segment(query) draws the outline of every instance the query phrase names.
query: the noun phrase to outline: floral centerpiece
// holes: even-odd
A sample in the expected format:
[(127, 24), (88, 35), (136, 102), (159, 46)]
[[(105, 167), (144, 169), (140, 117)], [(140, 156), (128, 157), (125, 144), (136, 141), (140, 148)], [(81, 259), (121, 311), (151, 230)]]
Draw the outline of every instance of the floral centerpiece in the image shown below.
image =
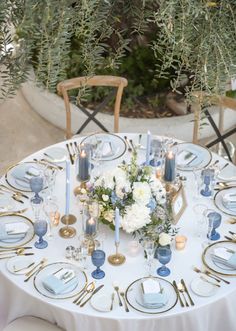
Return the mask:
[(121, 228), (127, 233), (131, 233), (135, 235), (139, 234), (140, 238), (145, 237), (149, 237), (153, 239), (161, 245), (169, 245), (171, 239), (170, 234), (173, 234), (175, 230), (171, 226), (168, 208), (166, 208), (166, 193), (165, 188), (160, 180), (155, 175), (151, 167), (145, 166), (139, 166), (137, 162), (137, 153), (134, 151), (130, 165), (124, 162), (120, 165), (112, 170), (108, 171), (104, 173), (96, 179), (90, 188), (89, 196), (98, 202), (100, 207), (100, 213), (99, 220), (114, 230), (114, 223), (115, 207), (119, 208), (121, 217), (120, 224)]

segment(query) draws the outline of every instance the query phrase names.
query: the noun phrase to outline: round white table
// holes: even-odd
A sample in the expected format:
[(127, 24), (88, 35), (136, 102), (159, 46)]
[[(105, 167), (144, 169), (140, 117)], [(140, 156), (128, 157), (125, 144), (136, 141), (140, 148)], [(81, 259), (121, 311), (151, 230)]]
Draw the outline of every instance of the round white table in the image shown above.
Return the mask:
[[(197, 275), (193, 270), (193, 265), (202, 268), (201, 255), (203, 250), (202, 240), (196, 237), (195, 232), (196, 228), (193, 207), (196, 203), (203, 203), (216, 210), (212, 199), (202, 197), (196, 202), (195, 197), (195, 184), (192, 172), (179, 172), (187, 177), (186, 188), (187, 207), (177, 225), (180, 233), (186, 235), (188, 239), (185, 250), (177, 251), (172, 244), (172, 259), (168, 265), (172, 272), (166, 279), (171, 282), (175, 279), (178, 283), (182, 277), (185, 281), (195, 305), (188, 307), (182, 308), (178, 302), (173, 309), (161, 314), (150, 315), (138, 312), (130, 307), (129, 313), (117, 304), (111, 312), (98, 312), (88, 304), (82, 308), (72, 304), (73, 298), (61, 300), (49, 299), (37, 292), (33, 285), (33, 280), (24, 283), (24, 276), (10, 274), (6, 267), (6, 260), (1, 260), (0, 285), (0, 329), (19, 316), (30, 315), (41, 317), (50, 321), (69, 331), (75, 331), (79, 330), (88, 331), (94, 330), (99, 331), (119, 331), (131, 329), (135, 331), (147, 330), (152, 331), (156, 330), (163, 331), (169, 330), (174, 331), (220, 331), (224, 330), (235, 331), (236, 319), (234, 309), (236, 302), (236, 277), (228, 277), (230, 285), (222, 283), (216, 294), (209, 297), (201, 297), (194, 294), (190, 288), (190, 283)], [(146, 276), (145, 261), (142, 250), (135, 258), (129, 255), (128, 245), (132, 237), (125, 233), (121, 233), (120, 250), (126, 257), (126, 262), (120, 266), (112, 266), (106, 261), (102, 268), (106, 274), (105, 278), (97, 281), (95, 285), (105, 284), (106, 288), (112, 292), (112, 282), (117, 281), (120, 287), (125, 288), (136, 279)], [(33, 248), (37, 261), (44, 257), (48, 257), (48, 263), (59, 261), (65, 261), (65, 248), (69, 245), (78, 246), (77, 236), (71, 239), (63, 239), (57, 234), (53, 239), (48, 241), (48, 248), (40, 250)], [(78, 185), (76, 178), (76, 167), (71, 165), (71, 205), (70, 212), (78, 217), (75, 226), (78, 234), (82, 232), (81, 218), (78, 205), (72, 189)], [(60, 203), (60, 212), (63, 216), (65, 209), (65, 171), (61, 171), (57, 176), (55, 188), (55, 193)], [(102, 230), (107, 233), (104, 249), (107, 256), (115, 252), (114, 241), (114, 234), (105, 225), (101, 225)], [(235, 227), (225, 221), (230, 217), (220, 211), (222, 218), (222, 224), (219, 230), (222, 239), (231, 230)], [(123, 156), (115, 161), (104, 162), (104, 169), (120, 163), (123, 159), (130, 160), (130, 152), (126, 151)], [(42, 158), (47, 148), (27, 157), (24, 161)], [(92, 280), (91, 273), (95, 268), (89, 260), (86, 272), (89, 280)], [(32, 211), (26, 200), (25, 205), (28, 209), (24, 214), (32, 219)], [(138, 135), (128, 135), (134, 142), (138, 140)], [(65, 148), (67, 141), (54, 145)], [(226, 163), (224, 159), (218, 158), (221, 166)], [(81, 138), (71, 139), (79, 143)], [(213, 154), (213, 162), (219, 157)], [(36, 239), (35, 237), (29, 244), (32, 246)], [(6, 184), (3, 176), (0, 182)], [(155, 261), (155, 268), (160, 264)], [(145, 151), (141, 157), (145, 159)]]

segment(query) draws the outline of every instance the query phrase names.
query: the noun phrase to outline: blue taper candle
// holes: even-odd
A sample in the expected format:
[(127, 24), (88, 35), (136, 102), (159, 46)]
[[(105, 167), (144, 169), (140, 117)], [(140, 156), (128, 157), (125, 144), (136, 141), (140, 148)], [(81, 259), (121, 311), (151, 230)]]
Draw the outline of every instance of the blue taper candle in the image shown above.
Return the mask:
[(119, 243), (119, 235), (120, 219), (120, 213), (118, 208), (116, 206), (115, 213), (115, 242), (118, 243)]
[(149, 130), (147, 133), (146, 151), (146, 166), (149, 166), (150, 162), (150, 156), (151, 140), (151, 134)]
[(70, 164), (69, 160), (66, 160), (66, 198), (65, 215), (69, 216), (67, 215), (69, 215), (70, 203)]
[(165, 161), (165, 167), (164, 176), (164, 180), (168, 182), (173, 182), (175, 179), (175, 156), (173, 152), (171, 151), (170, 151), (166, 154)]

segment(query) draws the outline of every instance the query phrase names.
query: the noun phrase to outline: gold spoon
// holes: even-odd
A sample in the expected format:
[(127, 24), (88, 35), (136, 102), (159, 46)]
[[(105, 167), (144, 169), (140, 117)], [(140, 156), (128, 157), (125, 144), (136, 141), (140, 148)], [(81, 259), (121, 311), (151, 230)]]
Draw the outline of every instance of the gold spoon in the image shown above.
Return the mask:
[(185, 291), (183, 286), (180, 282), (179, 284), (178, 282), (177, 287), (180, 293), (182, 293), (184, 300), (186, 306), (189, 307), (189, 305), (184, 294)]
[(84, 294), (83, 292), (83, 295), (74, 303), (77, 305), (79, 305), (85, 297), (86, 295), (94, 291), (95, 287), (95, 283), (93, 282), (92, 282), (89, 284), (88, 285), (86, 289)]

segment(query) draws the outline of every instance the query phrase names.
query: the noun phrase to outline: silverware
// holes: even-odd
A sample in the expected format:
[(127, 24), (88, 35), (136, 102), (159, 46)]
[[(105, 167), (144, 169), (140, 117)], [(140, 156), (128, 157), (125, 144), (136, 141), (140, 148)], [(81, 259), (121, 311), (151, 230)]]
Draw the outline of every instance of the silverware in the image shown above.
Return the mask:
[(68, 153), (69, 153), (70, 161), (73, 166), (74, 162), (72, 155), (70, 151), (69, 144), (67, 143), (66, 145)]
[(80, 152), (79, 146), (78, 145), (76, 141), (74, 141), (74, 144), (77, 150), (78, 155)]
[(46, 258), (43, 258), (40, 262), (25, 274), (26, 277), (30, 276), (32, 272), (34, 272), (39, 266), (44, 265), (45, 262), (46, 264), (47, 260)]
[(213, 166), (214, 166), (219, 163), (219, 160), (217, 160), (212, 164), (210, 165)]
[(8, 188), (2, 184), (0, 186), (0, 190), (7, 193), (14, 194), (28, 199), (30, 198), (26, 195), (18, 191), (11, 189)]
[(177, 286), (177, 287), (179, 291), (182, 295), (184, 300), (185, 306), (189, 307), (189, 305), (186, 298), (184, 292), (185, 292), (184, 285), (183, 287), (182, 283), (178, 283)]
[(94, 282), (90, 282), (92, 283), (89, 283), (83, 294), (76, 299), (74, 303), (77, 305), (79, 305), (82, 301), (89, 293), (93, 292), (95, 287), (95, 283)]
[(124, 136), (125, 141), (129, 152), (132, 152), (132, 146), (131, 146), (129, 141), (127, 137), (128, 136)]
[(132, 139), (129, 140), (129, 141), (133, 151), (137, 150), (136, 149), (133, 143)]
[(213, 279), (217, 281), (218, 282), (220, 282), (220, 279), (218, 279), (213, 276), (209, 273), (209, 275), (207, 271), (202, 271), (199, 269), (195, 267), (194, 266), (193, 270), (198, 273), (204, 274)]
[(236, 242), (236, 239), (228, 237), (229, 236), (224, 236), (225, 238), (226, 239), (233, 242)]
[(20, 253), (15, 253), (14, 255), (10, 255), (2, 257), (0, 257), (0, 260), (5, 259), (12, 258), (10, 257), (15, 257), (16, 255), (21, 256), (35, 255), (33, 254), (35, 253), (22, 253), (24, 254)]
[(101, 285), (97, 287), (92, 293), (80, 306), (81, 307), (82, 307), (91, 299), (93, 295), (97, 293), (98, 291), (102, 289), (104, 285)]
[(177, 295), (178, 298), (180, 303), (181, 307), (184, 307), (184, 304), (181, 298), (180, 293), (178, 289), (176, 281), (174, 279), (173, 284), (173, 285), (176, 291)]
[(50, 166), (48, 167), (54, 168), (60, 170), (64, 170), (64, 168), (62, 166), (56, 165), (54, 163), (47, 160), (43, 158), (42, 160), (41, 158), (41, 161), (48, 164)]
[(33, 276), (37, 273), (44, 268), (45, 264), (43, 264), (38, 268), (23, 281), (26, 282)]
[(15, 266), (13, 266), (14, 272), (16, 273), (21, 271), (26, 270), (31, 267), (36, 263), (34, 262), (31, 263), (27, 266), (19, 269), (15, 269)]
[(18, 195), (17, 194), (13, 194), (11, 197), (16, 201), (20, 203), (24, 204), (24, 201), (20, 199)]
[(194, 303), (190, 295), (184, 280), (182, 278), (181, 280), (181, 284), (182, 284), (187, 295), (189, 299), (191, 305), (194, 306)]
[(230, 164), (228, 163), (226, 163), (220, 170), (220, 172), (224, 169)]
[(115, 296), (115, 295), (114, 291), (111, 296), (111, 300), (110, 311), (114, 310), (113, 309), (114, 300)]
[(212, 285), (218, 287), (222, 287), (218, 284), (214, 283), (211, 281), (202, 276), (200, 276), (201, 279), (206, 282)]
[(227, 280), (223, 278), (208, 271), (206, 271), (206, 274), (212, 278), (214, 278), (210, 275), (213, 275), (215, 280), (217, 280), (217, 278), (221, 281), (222, 281), (227, 284), (229, 284), (231, 283)]
[(116, 291), (119, 303), (119, 306), (123, 306), (119, 293), (119, 287), (118, 286), (114, 286), (115, 291)]
[(129, 312), (129, 310), (128, 305), (126, 301), (125, 294), (124, 292), (120, 292), (120, 294), (123, 299), (125, 307), (125, 311), (128, 312)]
[(15, 211), (7, 212), (0, 212), (0, 216), (16, 215), (17, 215), (21, 214), (25, 212), (26, 212), (28, 208), (23, 208), (25, 209)]
[(25, 249), (24, 250), (28, 249), (32, 249), (32, 247), (30, 246), (26, 246), (28, 247), (24, 247), (12, 248), (2, 249), (1, 248), (0, 253), (3, 253), (11, 251), (17, 251), (21, 249)]

